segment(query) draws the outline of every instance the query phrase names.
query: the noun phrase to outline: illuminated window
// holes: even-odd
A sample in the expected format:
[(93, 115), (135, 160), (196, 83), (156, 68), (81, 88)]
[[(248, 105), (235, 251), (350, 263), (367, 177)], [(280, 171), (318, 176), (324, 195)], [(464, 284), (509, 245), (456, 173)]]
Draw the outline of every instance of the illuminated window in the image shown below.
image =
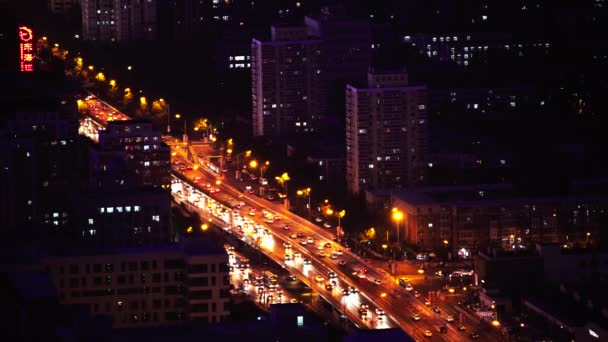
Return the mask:
[(106, 211), (108, 212), (106, 213), (112, 213), (114, 212), (114, 208), (112, 207), (107, 207)]
[(131, 206), (126, 206), (125, 209), (126, 212), (131, 212)]
[(139, 207), (141, 206), (134, 206), (134, 212), (139, 212), (141, 208)]
[(88, 221), (89, 225), (93, 225), (94, 223), (94, 219), (93, 218), (89, 218)]
[(369, 169), (373, 169), (374, 168), (374, 164), (369, 164), (368, 167)]
[(155, 221), (159, 222), (160, 220), (160, 216), (158, 215), (153, 215), (152, 218), (153, 221)]

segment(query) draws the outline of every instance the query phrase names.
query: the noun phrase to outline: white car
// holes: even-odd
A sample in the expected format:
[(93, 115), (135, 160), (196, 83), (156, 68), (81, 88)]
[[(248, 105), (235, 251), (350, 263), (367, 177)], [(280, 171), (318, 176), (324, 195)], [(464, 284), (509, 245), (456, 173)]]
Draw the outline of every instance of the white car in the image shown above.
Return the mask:
[(315, 276), (315, 281), (319, 282), (323, 282), (324, 281), (324, 277), (320, 275), (316, 275), (318, 276)]
[(324, 223), (323, 226), (328, 229), (332, 228), (330, 227), (332, 226), (328, 223)]
[(307, 237), (306, 241), (308, 241), (306, 242), (310, 244), (314, 243), (314, 239), (311, 237)]
[(323, 258), (327, 256), (326, 255), (325, 252), (321, 251), (318, 253), (317, 254), (318, 256)]
[(315, 218), (315, 222), (320, 223), (324, 221), (319, 217), (316, 217), (318, 218)]
[(429, 330), (425, 330), (424, 333), (425, 336), (428, 337), (432, 337), (432, 332)]
[(301, 254), (300, 252), (296, 252), (293, 254), (293, 258), (301, 258)]
[(340, 249), (336, 250), (333, 252), (338, 255), (343, 255), (343, 251)]
[(412, 316), (412, 317), (415, 321), (419, 321), (421, 318), (421, 317), (418, 313), (414, 313)]
[(446, 321), (449, 323), (453, 322), (454, 321), (454, 317), (450, 315), (449, 315), (445, 317)]

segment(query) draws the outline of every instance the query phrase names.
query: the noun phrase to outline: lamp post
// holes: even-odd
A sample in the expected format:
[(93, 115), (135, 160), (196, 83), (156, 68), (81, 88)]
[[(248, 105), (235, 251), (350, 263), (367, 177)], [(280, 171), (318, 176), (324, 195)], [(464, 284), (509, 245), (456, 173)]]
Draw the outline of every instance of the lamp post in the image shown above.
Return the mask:
[(404, 213), (396, 208), (392, 208), (392, 217), (395, 222), (396, 222), (397, 238), (397, 244), (400, 245), (400, 222), (402, 221), (404, 217)]
[(311, 211), (311, 207), (310, 198), (311, 189), (309, 186), (309, 188), (298, 190), (297, 193), (298, 196), (306, 196), (307, 198), (307, 206), (309, 217), (309, 221), (312, 217)]

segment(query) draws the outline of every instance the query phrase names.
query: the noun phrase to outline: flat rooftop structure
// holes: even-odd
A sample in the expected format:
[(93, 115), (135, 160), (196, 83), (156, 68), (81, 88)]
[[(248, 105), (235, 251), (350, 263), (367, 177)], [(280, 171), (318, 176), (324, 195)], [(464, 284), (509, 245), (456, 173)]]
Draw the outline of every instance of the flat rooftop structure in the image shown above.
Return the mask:
[(425, 187), (402, 190), (381, 190), (373, 193), (380, 195), (390, 195), (410, 204), (415, 205), (439, 205), (468, 206), (511, 205), (529, 203), (550, 203), (573, 202), (579, 201), (583, 202), (608, 200), (608, 195), (600, 194), (573, 194), (558, 196), (536, 197), (527, 197), (518, 195), (510, 184), (481, 184), (477, 185), (454, 186), (434, 187)]

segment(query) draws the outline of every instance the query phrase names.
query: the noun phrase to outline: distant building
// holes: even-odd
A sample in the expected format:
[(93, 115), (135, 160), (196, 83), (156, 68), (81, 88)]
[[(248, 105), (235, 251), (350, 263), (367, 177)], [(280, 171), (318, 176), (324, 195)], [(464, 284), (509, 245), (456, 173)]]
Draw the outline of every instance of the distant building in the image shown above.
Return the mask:
[(66, 14), (72, 10), (79, 7), (80, 1), (81, 0), (47, 0), (48, 2), (48, 6), (51, 12), (55, 14)]
[(69, 106), (62, 109), (51, 106), (47, 110), (33, 111), (20, 111), (6, 117), (6, 124), (0, 132), (0, 190), (0, 224), (11, 226), (22, 224), (52, 223), (56, 225), (62, 225), (68, 220), (67, 199), (66, 192), (79, 185), (78, 150), (77, 121), (74, 113), (70, 113)]
[[(99, 139), (100, 153), (107, 151), (126, 151), (127, 169), (137, 175), (138, 181), (141, 185), (166, 188), (170, 185), (170, 149), (162, 140), (161, 132), (154, 129), (150, 122), (138, 120), (131, 120), (127, 121), (115, 121), (109, 122), (105, 130), (99, 132)], [(102, 169), (105, 165), (100, 165)]]
[(311, 133), (317, 131), (325, 112), (322, 99), (321, 58), (320, 39), (308, 39), (305, 26), (288, 26), (278, 25), (272, 27), (272, 37), (270, 41), (261, 41), (253, 38), (251, 57), (253, 136), (284, 136), (301, 133)]
[(506, 54), (511, 54), (517, 56), (522, 56), (534, 53), (549, 54), (551, 45), (547, 40), (524, 41), (513, 38), (511, 34), (494, 32), (495, 33), (438, 33), (434, 34), (426, 33), (422, 33), (411, 35), (404, 35), (403, 41), (415, 47), (422, 54), (434, 60), (441, 62), (451, 62), (464, 67), (477, 63), (487, 63), (489, 52), (499, 50)]
[(136, 0), (82, 0), (82, 17), (83, 39), (104, 42), (125, 42), (139, 40), (151, 40), (155, 39), (157, 30), (156, 15), (156, 0), (148, 0), (144, 1)]
[(146, 327), (175, 324), (187, 320), (201, 320), (209, 323), (220, 322), (226, 319), (229, 314), (229, 274), (227, 253), (210, 240), (194, 237), (186, 239), (179, 244), (154, 247), (118, 249), (101, 251), (90, 250), (83, 253), (56, 254), (44, 258), (43, 263), (50, 272), (61, 304), (87, 304), (92, 315), (111, 317), (113, 328)]
[(398, 188), (417, 185), (425, 182), (424, 169), (427, 151), (427, 90), (425, 86), (414, 86), (409, 84), (407, 72), (383, 72), (371, 71), (368, 75), (368, 87), (359, 87), (348, 85), (346, 91), (346, 178), (348, 190), (352, 193), (359, 193), (367, 189)]

